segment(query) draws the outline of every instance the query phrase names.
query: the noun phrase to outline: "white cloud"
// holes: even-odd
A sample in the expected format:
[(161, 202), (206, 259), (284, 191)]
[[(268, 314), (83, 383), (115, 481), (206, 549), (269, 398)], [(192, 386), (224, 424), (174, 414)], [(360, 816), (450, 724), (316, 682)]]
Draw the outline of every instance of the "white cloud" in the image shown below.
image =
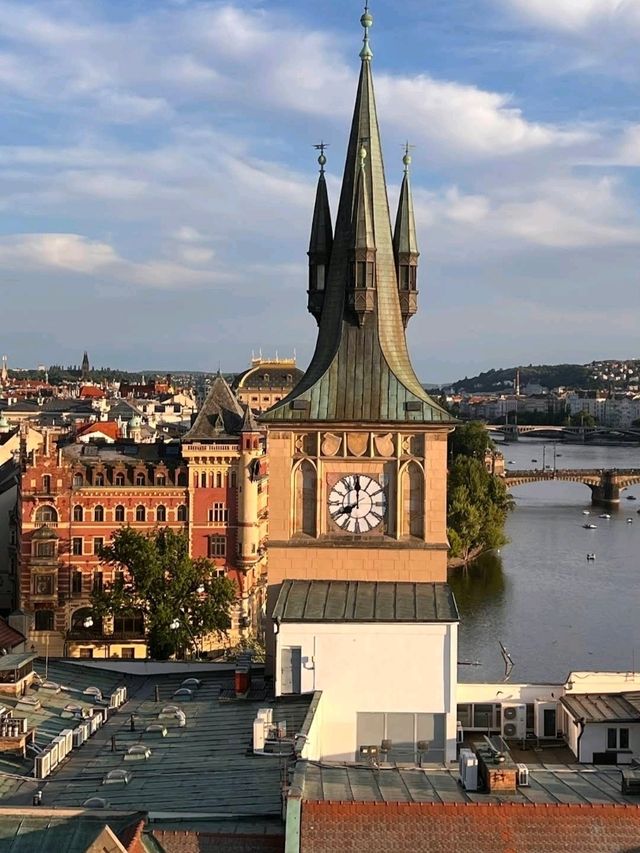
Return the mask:
[(579, 32), (600, 27), (612, 28), (640, 27), (640, 4), (635, 0), (502, 0), (506, 5), (535, 22), (550, 28), (570, 32)]

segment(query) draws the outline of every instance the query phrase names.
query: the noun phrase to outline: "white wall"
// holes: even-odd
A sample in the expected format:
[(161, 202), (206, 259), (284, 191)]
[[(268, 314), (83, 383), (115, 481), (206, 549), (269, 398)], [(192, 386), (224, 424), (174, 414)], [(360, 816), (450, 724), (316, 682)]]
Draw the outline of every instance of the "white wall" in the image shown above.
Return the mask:
[(353, 761), (357, 749), (356, 724), (358, 712), (386, 712), (446, 714), (447, 760), (454, 760), (456, 753), (457, 624), (311, 624), (281, 623), (276, 638), (276, 695), (280, 695), (280, 676), (282, 649), (286, 647), (302, 647), (302, 692), (322, 691), (322, 730), (317, 737), (318, 754), (308, 758)]
[[(640, 724), (608, 723), (588, 723), (585, 727), (579, 746), (580, 753), (578, 760), (584, 763), (591, 763), (593, 759), (593, 752), (607, 752), (607, 728), (629, 728), (629, 747), (636, 758), (640, 755)], [(573, 727), (579, 733), (579, 727)]]
[(565, 692), (564, 685), (551, 683), (542, 684), (520, 683), (457, 683), (457, 704), (474, 703), (496, 703), (511, 702), (534, 703), (536, 699), (551, 701), (558, 700)]

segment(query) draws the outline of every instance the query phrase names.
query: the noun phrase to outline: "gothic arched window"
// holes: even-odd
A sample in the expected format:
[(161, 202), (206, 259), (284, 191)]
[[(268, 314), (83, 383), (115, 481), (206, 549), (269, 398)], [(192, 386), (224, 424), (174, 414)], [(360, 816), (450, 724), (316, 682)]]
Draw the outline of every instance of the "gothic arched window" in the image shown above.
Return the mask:
[(424, 538), (424, 517), (425, 513), (424, 496), (424, 476), (420, 467), (414, 462), (410, 462), (402, 473), (401, 490), (402, 501), (401, 522), (402, 535)]
[(312, 536), (316, 536), (317, 477), (315, 468), (309, 461), (305, 460), (298, 467), (295, 474), (295, 532)]

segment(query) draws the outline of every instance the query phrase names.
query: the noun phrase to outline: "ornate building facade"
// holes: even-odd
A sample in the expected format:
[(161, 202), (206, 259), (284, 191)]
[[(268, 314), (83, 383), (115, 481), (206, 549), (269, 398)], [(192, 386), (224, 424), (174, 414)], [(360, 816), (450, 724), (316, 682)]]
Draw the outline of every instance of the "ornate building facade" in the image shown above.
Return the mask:
[[(42, 448), (24, 456), (18, 505), (19, 524), (19, 614), (15, 624), (43, 654), (94, 657), (146, 657), (143, 622), (133, 617), (98, 625), (90, 610), (91, 590), (112, 582), (114, 568), (101, 562), (99, 552), (116, 530), (126, 524), (144, 533), (163, 526), (187, 532), (192, 557), (210, 557), (218, 573), (228, 575), (237, 584), (238, 596), (230, 642), (259, 629), (264, 585), (266, 524), (266, 462), (264, 437), (249, 414), (238, 403), (224, 379), (218, 376), (192, 428), (180, 443), (137, 444), (131, 441), (99, 444), (64, 443), (64, 437), (48, 432)], [(218, 637), (204, 643), (204, 650), (221, 645)]]

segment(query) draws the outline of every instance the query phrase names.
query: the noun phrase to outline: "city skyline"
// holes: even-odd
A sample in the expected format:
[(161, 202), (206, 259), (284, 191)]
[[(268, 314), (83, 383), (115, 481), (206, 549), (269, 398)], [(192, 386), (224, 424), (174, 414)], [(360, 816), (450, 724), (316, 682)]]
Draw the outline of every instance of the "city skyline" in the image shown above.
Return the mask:
[[(329, 141), (327, 179), (333, 215), (346, 146), (344, 91), (356, 84), (359, 3), (349, 15), (337, 0), (324, 4), (322, 18), (291, 3), (187, 3), (0, 3), (4, 21), (0, 90), (6, 122), (0, 141), (0, 260), (4, 319), (1, 344), (12, 365), (75, 361), (88, 345), (93, 363), (131, 369), (212, 370), (246, 364), (252, 350), (297, 352), (300, 364), (308, 363), (315, 338), (314, 321), (305, 313), (307, 248), (316, 176), (314, 142)], [(447, 381), (503, 363), (576, 362), (636, 355), (634, 308), (640, 308), (635, 263), (640, 236), (640, 207), (635, 169), (640, 159), (640, 131), (632, 93), (638, 74), (633, 58), (640, 22), (635, 10), (596, 0), (576, 10), (573, 3), (538, 0), (484, 0), (472, 6), (459, 0), (446, 6), (384, 0), (375, 4), (372, 47), (390, 201), (393, 210), (402, 173), (402, 141), (414, 143), (412, 174), (420, 250), (420, 312), (408, 328), (411, 355), (422, 381)]]

